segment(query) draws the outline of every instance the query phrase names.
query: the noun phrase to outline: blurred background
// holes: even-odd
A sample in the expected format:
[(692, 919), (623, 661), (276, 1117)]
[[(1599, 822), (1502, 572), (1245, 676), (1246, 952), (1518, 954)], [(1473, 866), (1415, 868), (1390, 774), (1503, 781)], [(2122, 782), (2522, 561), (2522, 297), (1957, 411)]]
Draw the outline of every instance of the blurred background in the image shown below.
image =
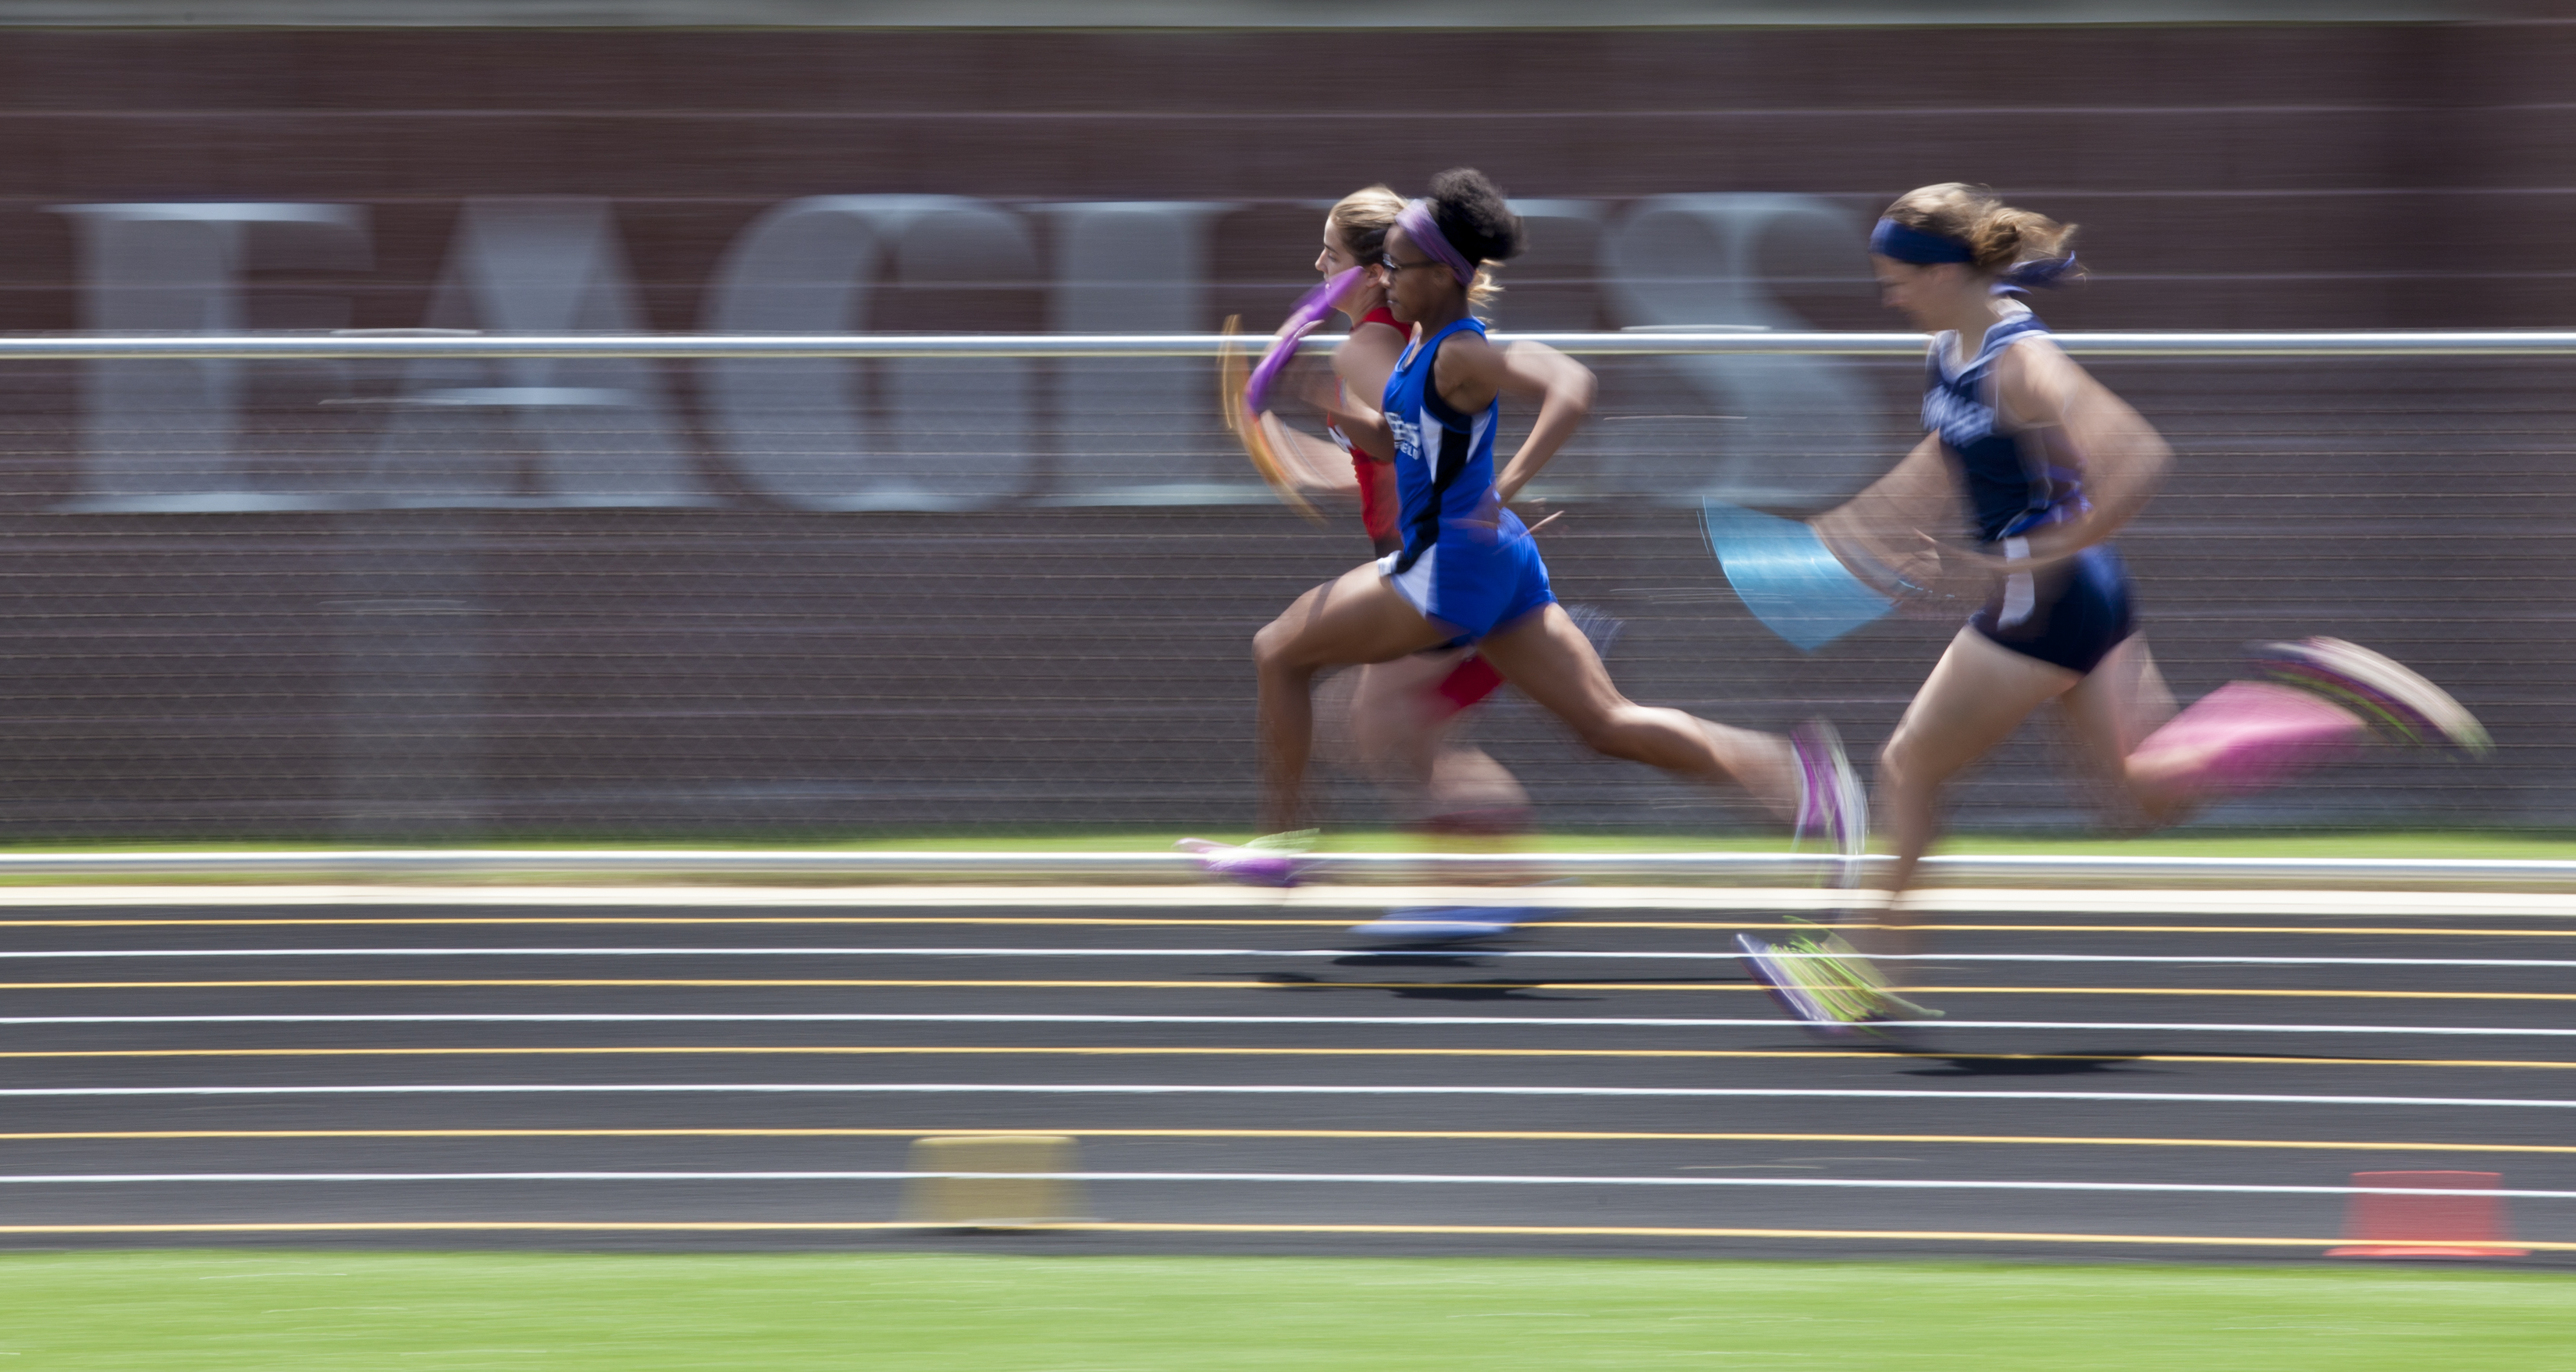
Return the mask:
[[(1264, 331), (1308, 284), (1324, 204), (1373, 181), (1411, 193), (1444, 166), (1481, 166), (1520, 202), (1535, 248), (1506, 274), (1504, 329), (1885, 329), (1861, 244), (1877, 209), (1916, 184), (1966, 179), (2081, 227), (2091, 284), (2038, 305), (2060, 329), (2522, 328), (2576, 325), (2563, 226), (2576, 193), (2576, 26), (2536, 6), (2405, 3), (1588, 4), (832, 3), (827, 0), (231, 4), (220, 27), (180, 3), (61, 0), (0, 6), (0, 331), (213, 334), (433, 328), (494, 332), (1211, 332), (1231, 314)], [(1251, 632), (1297, 593), (1367, 555), (1355, 516), (1305, 525), (1257, 484), (1218, 423), (1207, 362), (1008, 359), (868, 362), (0, 363), (0, 837), (769, 837), (1251, 825)], [(2467, 358), (2100, 361), (2094, 368), (2175, 442), (2179, 474), (2125, 541), (2164, 669), (2186, 698), (2229, 677), (2247, 640), (2336, 633), (2414, 663), (2486, 718), (2504, 754), (2485, 768), (2399, 756), (2210, 814), (2203, 825), (2563, 827), (2576, 819), (2566, 585), (2576, 363)], [(1913, 440), (1920, 365), (1817, 357), (1604, 362), (1601, 410), (1542, 485), (1567, 516), (1546, 538), (1560, 595), (1626, 621), (1611, 667), (1633, 696), (1767, 728), (1821, 712), (1873, 751), (1953, 628), (1889, 620), (1807, 657), (1764, 632), (1727, 589), (1697, 532), (1704, 495), (1794, 514), (1823, 508), (1890, 467)], [(1587, 759), (1529, 707), (1502, 703), (1475, 726), (1559, 828), (1711, 833), (1761, 825), (1625, 765)], [(2080, 831), (2096, 818), (2037, 727), (1961, 790), (1964, 826)], [(1332, 822), (1382, 823), (1372, 792), (1344, 782)]]

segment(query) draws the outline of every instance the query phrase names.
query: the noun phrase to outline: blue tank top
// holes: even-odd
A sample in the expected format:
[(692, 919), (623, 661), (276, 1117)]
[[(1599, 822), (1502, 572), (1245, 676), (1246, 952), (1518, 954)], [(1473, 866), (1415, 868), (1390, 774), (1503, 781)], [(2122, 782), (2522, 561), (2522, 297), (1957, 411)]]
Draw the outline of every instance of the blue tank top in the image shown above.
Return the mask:
[(1382, 408), (1396, 445), (1395, 466), (1403, 547), (1394, 570), (1405, 572), (1438, 540), (1443, 521), (1481, 515), (1491, 521), (1499, 504), (1494, 493), (1493, 436), (1499, 409), (1498, 400), (1473, 417), (1459, 413), (1439, 397), (1433, 377), (1436, 354), (1446, 339), (1466, 329), (1484, 335), (1483, 322), (1471, 316), (1455, 322), (1415, 346), (1400, 359), (1386, 386)]
[(2044, 452), (2001, 428), (1997, 414), (1994, 367), (2005, 349), (2021, 338), (2047, 335), (2047, 327), (2024, 308), (1986, 330), (1977, 353), (1955, 374), (1947, 369), (1954, 334), (1945, 332), (1934, 339), (1926, 362), (1926, 385), (1921, 414), (1925, 432), (1937, 433), (1963, 480), (1981, 538), (1990, 543), (2083, 514), (2088, 508), (2079, 471), (2049, 463)]

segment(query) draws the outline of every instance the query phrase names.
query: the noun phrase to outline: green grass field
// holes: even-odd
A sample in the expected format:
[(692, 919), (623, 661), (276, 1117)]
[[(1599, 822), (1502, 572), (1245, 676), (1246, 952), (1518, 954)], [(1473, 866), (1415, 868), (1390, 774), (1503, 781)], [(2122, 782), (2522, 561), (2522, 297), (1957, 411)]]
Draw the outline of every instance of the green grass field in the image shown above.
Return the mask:
[(2560, 1372), (2576, 1368), (2576, 1278), (2562, 1275), (2380, 1269), (1511, 1259), (1358, 1259), (740, 1255), (635, 1256), (184, 1251), (0, 1256), (10, 1318), (0, 1330), (0, 1357), (10, 1369), (133, 1369), (137, 1372), (515, 1369), (865, 1369), (869, 1372), (1250, 1372), (1254, 1369), (1830, 1369), (1834, 1372), (2420, 1372)]

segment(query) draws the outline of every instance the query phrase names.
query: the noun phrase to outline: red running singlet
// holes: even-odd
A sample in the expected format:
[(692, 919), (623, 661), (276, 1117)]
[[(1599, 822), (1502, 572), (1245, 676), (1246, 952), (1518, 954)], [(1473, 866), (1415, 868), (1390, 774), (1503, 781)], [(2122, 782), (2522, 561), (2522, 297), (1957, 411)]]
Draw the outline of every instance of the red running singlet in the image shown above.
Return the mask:
[[(1360, 494), (1363, 522), (1377, 551), (1382, 555), (1401, 549), (1403, 540), (1398, 525), (1399, 500), (1393, 462), (1373, 459), (1355, 445), (1336, 427), (1330, 431), (1352, 460)], [(1480, 655), (1469, 655), (1432, 688), (1430, 703), (1435, 721), (1447, 719), (1479, 703), (1503, 684), (1502, 675)], [(1383, 304), (1364, 315), (1359, 324), (1383, 324), (1410, 338), (1412, 329), (1396, 319)]]
[[(1398, 525), (1399, 500), (1393, 462), (1375, 460), (1350, 441), (1336, 426), (1329, 426), (1334, 439), (1350, 457), (1356, 477), (1364, 526), (1376, 551), (1381, 555), (1400, 549), (1403, 543)], [(1365, 314), (1356, 326), (1381, 323), (1410, 338), (1411, 328), (1396, 320), (1383, 304)]]
[(1432, 706), (1435, 722), (1462, 712), (1489, 696), (1505, 682), (1502, 676), (1482, 655), (1470, 655), (1462, 661), (1433, 688)]

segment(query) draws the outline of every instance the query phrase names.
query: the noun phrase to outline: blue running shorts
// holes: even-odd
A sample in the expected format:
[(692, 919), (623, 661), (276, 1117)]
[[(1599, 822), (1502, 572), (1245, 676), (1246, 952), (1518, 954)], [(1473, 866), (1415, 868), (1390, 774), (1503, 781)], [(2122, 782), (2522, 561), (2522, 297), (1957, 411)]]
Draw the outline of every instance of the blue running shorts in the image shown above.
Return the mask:
[(1471, 644), (1555, 601), (1547, 572), (1534, 539), (1516, 515), (1504, 509), (1495, 523), (1472, 518), (1443, 521), (1438, 539), (1407, 569), (1399, 571), (1400, 552), (1378, 560), (1377, 569), (1406, 601), (1427, 618), (1457, 633), (1448, 646)]
[(2136, 632), (2129, 579), (2119, 555), (2106, 543), (2085, 549), (2066, 561), (2036, 573), (2011, 576), (1969, 623), (1986, 639), (2017, 653), (2088, 676), (2116, 646)]

